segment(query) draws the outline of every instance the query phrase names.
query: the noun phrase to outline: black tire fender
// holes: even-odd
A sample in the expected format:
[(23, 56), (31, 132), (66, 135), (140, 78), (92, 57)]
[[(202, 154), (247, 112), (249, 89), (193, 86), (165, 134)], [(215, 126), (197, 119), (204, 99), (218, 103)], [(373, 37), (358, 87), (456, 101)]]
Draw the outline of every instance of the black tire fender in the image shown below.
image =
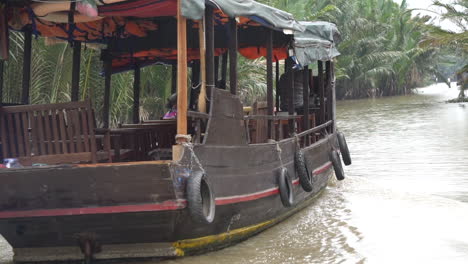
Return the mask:
[(278, 179), (279, 188), (280, 196), (283, 206), (288, 207), (292, 206), (294, 202), (293, 187), (292, 180), (286, 168), (281, 168), (281, 170)]
[(312, 173), (309, 173), (309, 172), (303, 151), (300, 150), (295, 153), (294, 159), (296, 172), (299, 178), (299, 182), (300, 182), (302, 188), (307, 192), (311, 192), (313, 189), (313, 180)]
[(334, 169), (337, 180), (341, 181), (342, 180), (345, 178), (345, 175), (341, 161), (340, 156), (336, 150), (332, 150), (329, 155)]
[(349, 150), (344, 134), (340, 132), (337, 133), (337, 138), (339, 146), (343, 161), (346, 166), (351, 165), (352, 162)]
[(202, 223), (212, 223), (214, 219), (215, 215), (215, 198), (212, 187), (206, 175), (202, 172), (195, 172), (188, 178), (187, 185), (187, 194), (188, 208), (192, 218), (195, 222)]

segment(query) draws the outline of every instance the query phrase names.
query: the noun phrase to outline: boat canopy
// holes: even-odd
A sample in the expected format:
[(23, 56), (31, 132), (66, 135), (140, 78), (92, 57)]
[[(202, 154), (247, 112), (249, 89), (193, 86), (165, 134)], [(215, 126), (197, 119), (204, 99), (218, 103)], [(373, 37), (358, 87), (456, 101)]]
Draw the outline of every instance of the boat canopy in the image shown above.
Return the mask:
[[(10, 1), (0, 10), (8, 19), (9, 28), (22, 31), (30, 30), (37, 36), (45, 37), (52, 43), (59, 41), (106, 44), (106, 57), (112, 60), (112, 73), (133, 69), (136, 64), (140, 67), (157, 63), (175, 64), (177, 56), (177, 34), (175, 17), (177, 9), (177, 0), (109, 0), (97, 1), (97, 16), (91, 17), (75, 12), (74, 23), (70, 24), (68, 12), (71, 2), (63, 1)], [(219, 56), (227, 52), (230, 37), (227, 29), (230, 18), (236, 18), (238, 27), (238, 52), (249, 60), (266, 56), (266, 41), (267, 35), (265, 28), (273, 29), (273, 61), (281, 60), (288, 57), (288, 49), (294, 48), (298, 61), (304, 66), (319, 60), (329, 60), (339, 54), (335, 47), (341, 38), (335, 25), (327, 22), (298, 22), (290, 13), (250, 0), (207, 0), (206, 2), (214, 7), (215, 31), (215, 55)], [(188, 18), (187, 53), (188, 61), (199, 60), (199, 47), (198, 32), (199, 22), (205, 11), (205, 0), (181, 0), (183, 15)], [(57, 11), (62, 6), (66, 7), (64, 11)]]
[(317, 61), (317, 60), (328, 61), (340, 54), (336, 48), (341, 40), (340, 34), (335, 24), (327, 22), (319, 21), (312, 22), (308, 21), (301, 21), (300, 24), (306, 29), (303, 31), (298, 31), (294, 32), (294, 48), (297, 59), (302, 65), (308, 65)]

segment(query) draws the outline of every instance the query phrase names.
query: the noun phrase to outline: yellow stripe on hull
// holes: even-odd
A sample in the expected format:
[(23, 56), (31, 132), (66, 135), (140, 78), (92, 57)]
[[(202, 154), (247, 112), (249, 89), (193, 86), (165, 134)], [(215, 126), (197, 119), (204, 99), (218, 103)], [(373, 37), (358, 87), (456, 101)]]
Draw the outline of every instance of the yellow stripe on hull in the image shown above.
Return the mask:
[(173, 243), (173, 248), (174, 246), (176, 252), (176, 256), (183, 256), (188, 255), (195, 252), (200, 251), (209, 247), (216, 248), (226, 246), (235, 241), (239, 241), (262, 231), (269, 227), (278, 223), (287, 217), (302, 209), (306, 206), (323, 192), (324, 188), (315, 195), (311, 197), (304, 202), (299, 206), (291, 210), (277, 218), (270, 220), (254, 225), (237, 229), (232, 230), (224, 233), (197, 238), (191, 239), (181, 240)]

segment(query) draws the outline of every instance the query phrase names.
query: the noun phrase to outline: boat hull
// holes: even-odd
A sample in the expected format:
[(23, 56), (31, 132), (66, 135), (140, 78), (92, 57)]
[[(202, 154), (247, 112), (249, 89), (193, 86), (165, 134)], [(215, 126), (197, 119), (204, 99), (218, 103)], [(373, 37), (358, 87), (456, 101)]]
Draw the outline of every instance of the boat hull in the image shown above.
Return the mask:
[[(275, 224), (308, 205), (326, 186), (332, 174), (332, 168), (328, 156), (329, 151), (334, 147), (335, 137), (332, 135), (304, 149), (308, 168), (313, 168), (313, 191), (305, 192), (301, 187), (294, 168), (294, 152), (298, 150), (294, 138), (275, 143), (230, 147), (200, 145), (184, 149), (183, 159), (178, 163), (152, 162), (115, 165), (79, 166), (57, 169), (19, 170), (9, 174), (0, 174), (3, 184), (0, 213), (0, 232), (14, 249), (14, 261), (19, 262), (61, 262), (82, 261), (90, 251), (94, 260), (119, 260), (184, 256), (222, 248), (247, 238)], [(186, 179), (192, 172), (203, 169), (213, 188), (216, 199), (216, 214), (213, 224), (200, 224), (192, 220), (187, 205), (185, 190)], [(286, 167), (293, 179), (294, 204), (290, 207), (284, 207), (280, 198), (277, 180), (279, 169)]]

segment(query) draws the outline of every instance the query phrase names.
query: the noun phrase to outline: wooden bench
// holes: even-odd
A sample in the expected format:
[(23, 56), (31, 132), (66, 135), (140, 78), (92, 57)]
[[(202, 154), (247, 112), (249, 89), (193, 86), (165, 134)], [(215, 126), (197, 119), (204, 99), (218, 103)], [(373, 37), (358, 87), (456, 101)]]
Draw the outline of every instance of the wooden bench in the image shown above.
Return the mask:
[[(28, 166), (35, 163), (54, 164), (61, 164), (85, 162), (95, 163), (102, 159), (111, 161), (109, 136), (106, 130), (96, 130), (93, 110), (89, 100), (82, 102), (75, 102), (54, 104), (30, 105), (0, 107), (0, 140), (3, 158), (18, 158), (21, 164)], [(97, 133), (104, 135), (104, 150), (101, 154), (102, 158), (98, 157)]]

